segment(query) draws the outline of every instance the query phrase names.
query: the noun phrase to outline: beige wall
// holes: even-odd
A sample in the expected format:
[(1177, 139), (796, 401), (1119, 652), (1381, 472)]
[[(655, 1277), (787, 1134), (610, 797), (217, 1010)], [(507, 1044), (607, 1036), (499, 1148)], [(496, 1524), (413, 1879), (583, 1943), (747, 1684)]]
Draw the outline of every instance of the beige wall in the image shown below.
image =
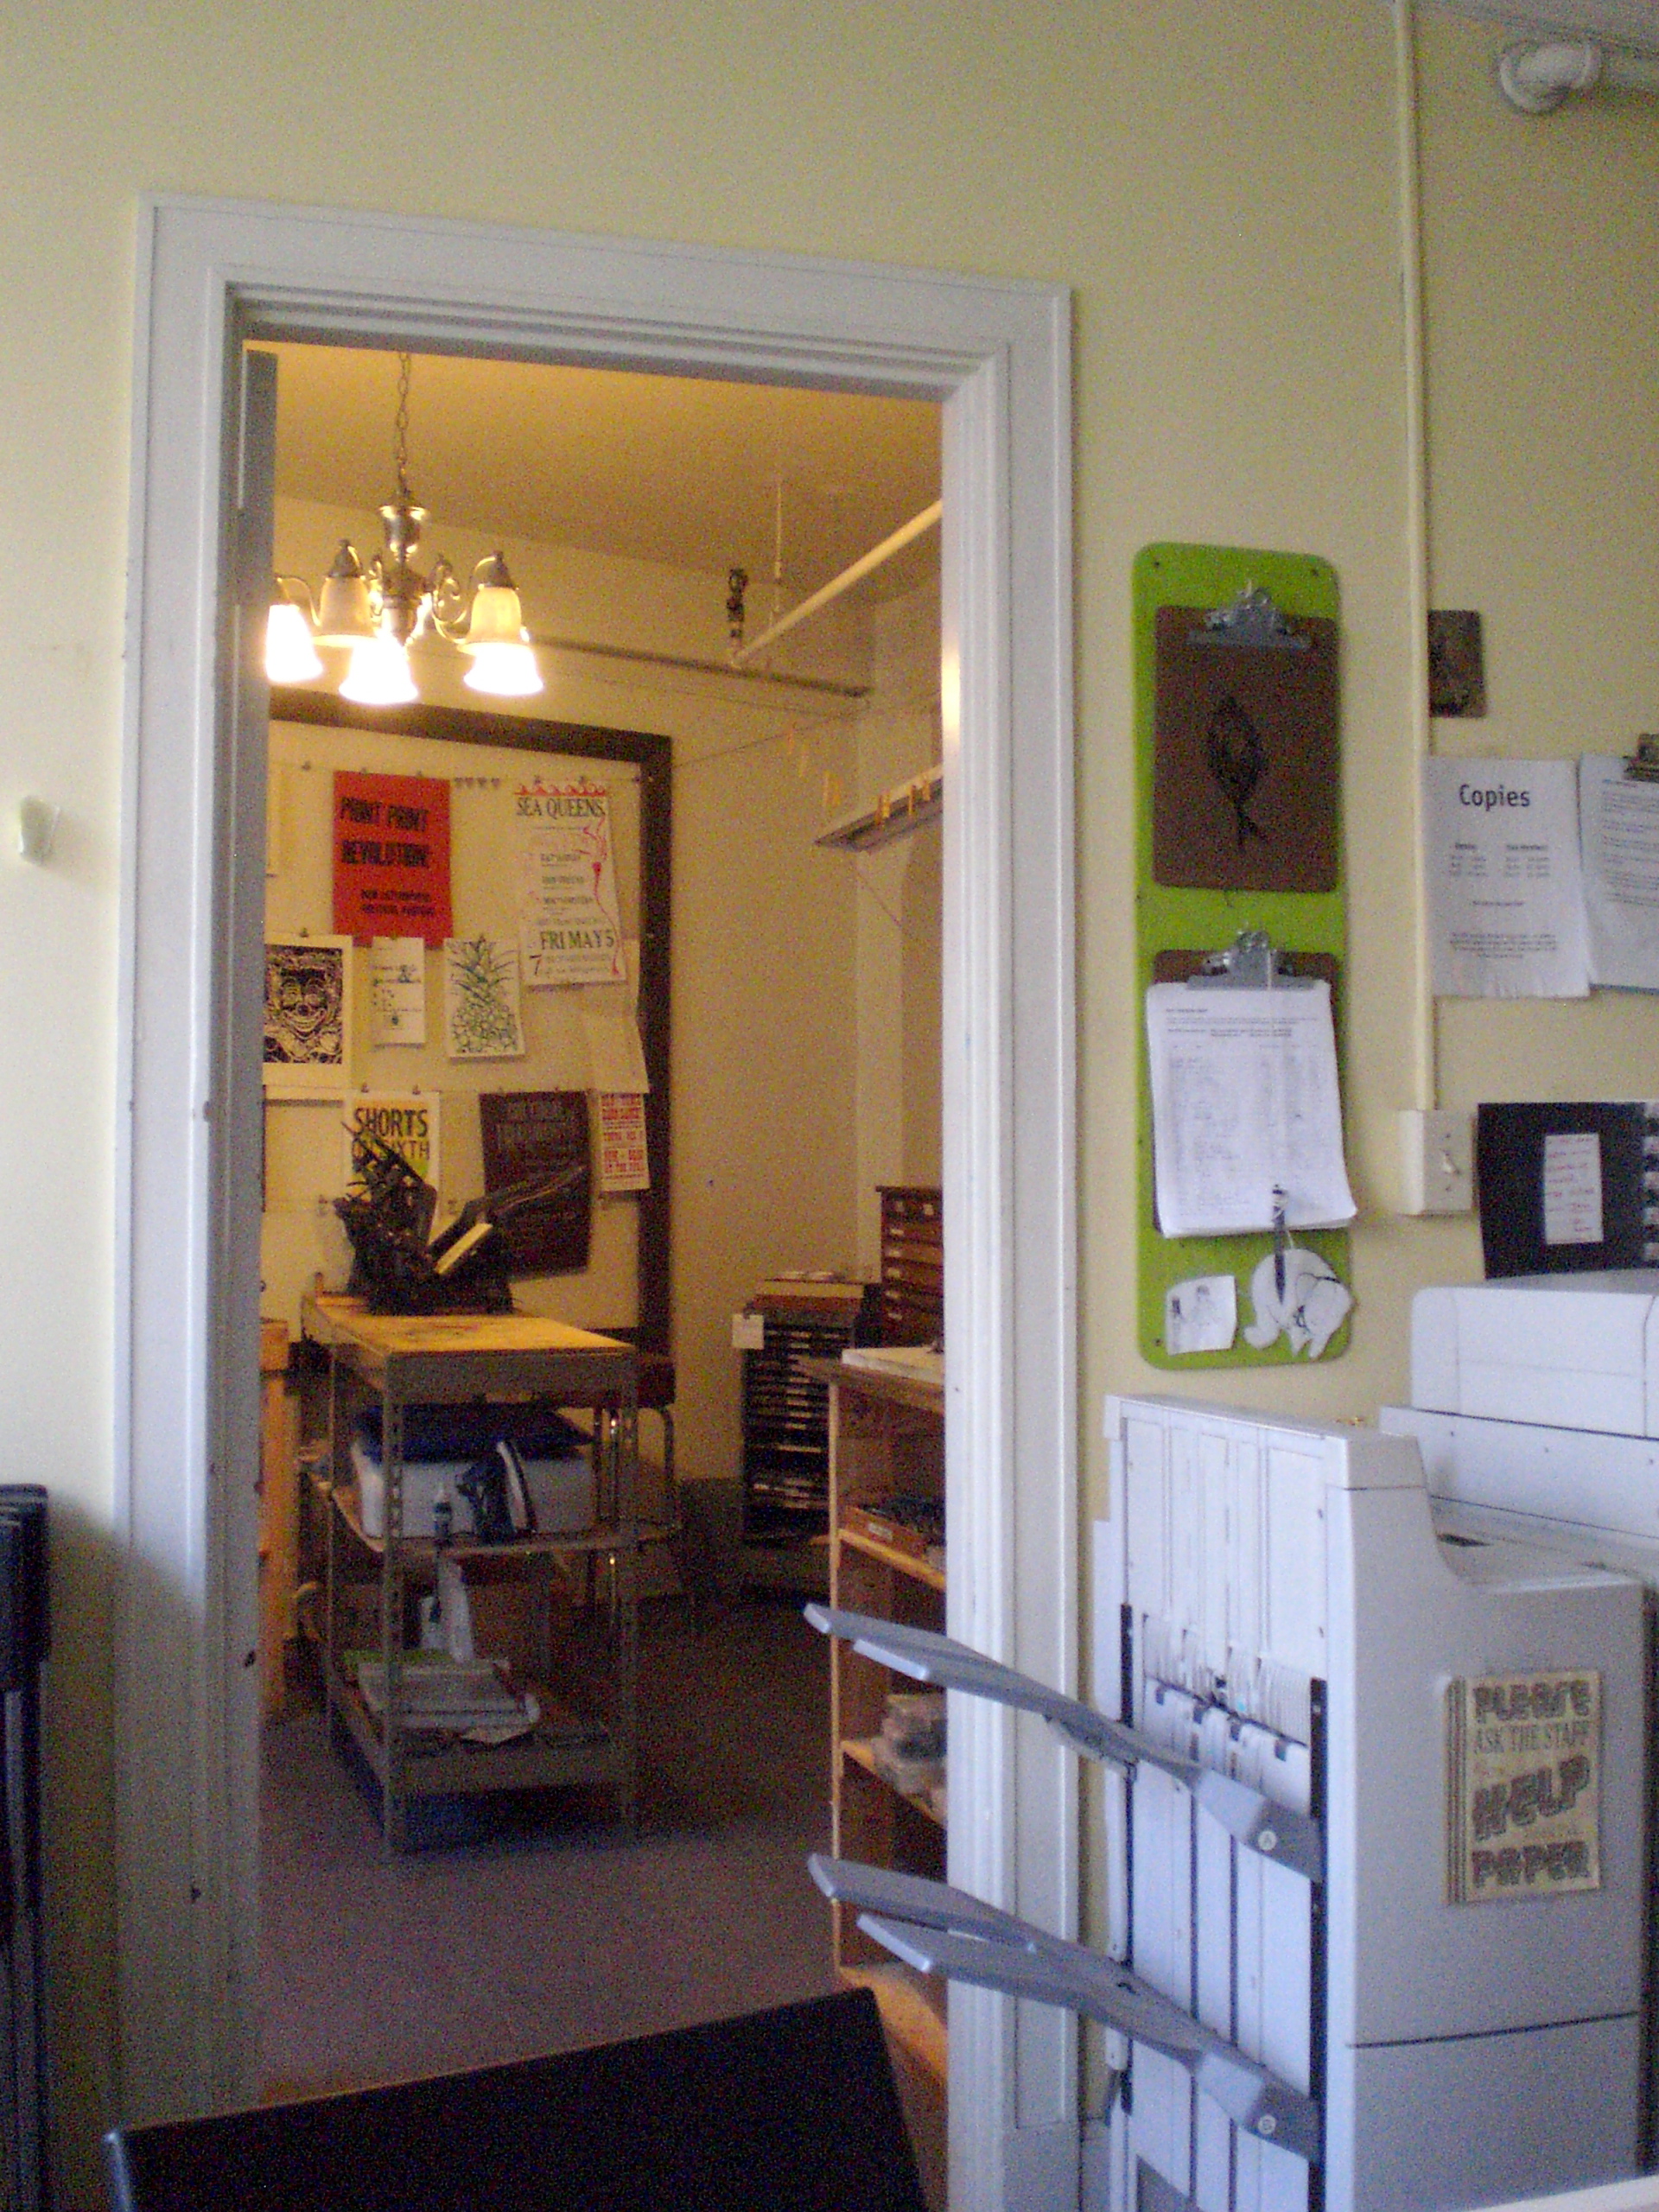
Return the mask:
[[(42, 579), (0, 635), (0, 802), (34, 790), (67, 809), (60, 861), (44, 872), (0, 861), (0, 963), (8, 1040), (0, 1114), (6, 1207), (4, 1473), (51, 1480), (58, 1496), (58, 1648), (53, 1663), (54, 1948), (71, 2201), (91, 2196), (86, 2147), (103, 2104), (110, 1957), (107, 1534), (111, 1522), (121, 660), (135, 196), (156, 189), (315, 201), (1050, 278), (1075, 290), (1082, 1351), (1088, 1506), (1101, 1499), (1100, 1392), (1140, 1382), (1128, 1269), (1135, 1010), (1132, 987), (1128, 574), (1135, 548), (1156, 536), (1310, 549), (1329, 556), (1341, 578), (1351, 897), (1351, 1102), (1362, 1202), (1378, 1204), (1408, 1067), (1414, 1001), (1403, 414), (1390, 14), (1382, 0), (1262, 0), (1251, 9), (1046, 0), (1020, 10), (721, 0), (576, 0), (543, 18), (487, 0), (461, 11), (377, 1), (326, 20), (251, 0), (71, 3), (11, 24), (0, 100), (9, 186), (0, 213), (0, 512), (19, 574)], [(1624, 741), (1652, 711), (1656, 590), (1653, 351), (1659, 129), (1650, 108), (1616, 102), (1539, 124), (1498, 112), (1486, 73), (1496, 36), (1429, 14), (1424, 28), (1435, 564), (1440, 597), (1487, 613), (1495, 713), (1478, 734), (1510, 751)], [(1457, 1009), (1445, 1021), (1448, 1096), (1502, 1089), (1653, 1090), (1653, 1003), (1606, 999), (1580, 1007)], [(1471, 1229), (1370, 1219), (1357, 1231), (1356, 1351), (1332, 1368), (1220, 1386), (1293, 1409), (1361, 1413), (1402, 1387), (1409, 1289), (1473, 1266)], [(687, 825), (723, 804), (714, 766), (686, 795)], [(739, 918), (763, 936), (782, 923), (757, 890)]]

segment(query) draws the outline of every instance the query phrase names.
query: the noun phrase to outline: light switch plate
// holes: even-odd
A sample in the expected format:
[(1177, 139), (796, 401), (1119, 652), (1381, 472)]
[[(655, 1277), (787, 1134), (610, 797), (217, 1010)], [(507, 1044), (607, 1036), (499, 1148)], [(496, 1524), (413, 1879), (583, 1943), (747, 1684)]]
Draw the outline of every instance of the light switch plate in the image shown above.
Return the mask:
[(1473, 1152), (1473, 1116), (1460, 1109), (1412, 1109), (1400, 1114), (1404, 1213), (1414, 1216), (1453, 1215), (1470, 1211), (1474, 1205)]

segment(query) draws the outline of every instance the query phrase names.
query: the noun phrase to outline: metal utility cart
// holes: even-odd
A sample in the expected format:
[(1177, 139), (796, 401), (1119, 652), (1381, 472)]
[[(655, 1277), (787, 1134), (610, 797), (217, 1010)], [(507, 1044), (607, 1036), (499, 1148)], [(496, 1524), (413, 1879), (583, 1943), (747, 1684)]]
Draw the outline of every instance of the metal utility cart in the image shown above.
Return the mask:
[[(327, 1715), (343, 1723), (381, 1787), (384, 1847), (389, 1854), (403, 1847), (411, 1798), (575, 1785), (609, 1786), (621, 1821), (632, 1827), (636, 1802), (639, 1354), (629, 1344), (548, 1319), (523, 1314), (391, 1317), (370, 1314), (359, 1300), (317, 1294), (302, 1302), (304, 1334), (328, 1355), (328, 1453), (319, 1478), (326, 1496), (327, 1529), (321, 1652)], [(563, 1564), (585, 1558), (607, 1568), (607, 1633), (602, 1674), (548, 1646), (546, 1671), (557, 1684), (535, 1683), (543, 1717), (527, 1734), (495, 1745), (412, 1738), (406, 1707), (405, 1597), (411, 1582), (424, 1582), (435, 1572), (435, 1543), (404, 1535), (404, 1414), (411, 1406), (535, 1402), (594, 1410), (594, 1516), (587, 1528), (487, 1545), (463, 1536), (447, 1549), (481, 1574), (552, 1579)], [(384, 1669), (385, 1713), (372, 1713), (345, 1658), (340, 1569), (348, 1547), (378, 1564), (380, 1658)], [(355, 1408), (369, 1397), (381, 1403), (385, 1535), (368, 1534), (350, 1474), (348, 1438)]]

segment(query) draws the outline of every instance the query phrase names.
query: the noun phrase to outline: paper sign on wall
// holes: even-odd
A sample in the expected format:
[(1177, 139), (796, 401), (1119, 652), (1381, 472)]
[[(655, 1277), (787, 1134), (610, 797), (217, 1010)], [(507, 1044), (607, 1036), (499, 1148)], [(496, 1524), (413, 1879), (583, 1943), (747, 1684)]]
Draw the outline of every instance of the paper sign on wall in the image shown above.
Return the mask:
[(436, 1187), (441, 1172), (440, 1140), (440, 1098), (438, 1093), (356, 1093), (346, 1100), (344, 1180), (348, 1192), (359, 1186), (353, 1172), (353, 1141), (361, 1133), (372, 1135), (398, 1154), (422, 1179)]
[(525, 1050), (523, 1033), (518, 948), (510, 943), (480, 937), (447, 940), (444, 946), (444, 975), (446, 1050), (452, 1059), (484, 1059), (523, 1057)]
[(1576, 765), (1573, 762), (1441, 758), (1424, 761), (1425, 837), (1434, 994), (1482, 997), (1583, 997), (1588, 993), (1589, 970), (1580, 857)]
[(512, 1210), (502, 1222), (514, 1275), (581, 1272), (589, 1262), (592, 1181), (588, 1099), (580, 1091), (482, 1093), (479, 1100), (485, 1184), (491, 1192), (528, 1184), (545, 1185), (545, 1193), (535, 1205)]
[(1581, 860), (1588, 930), (1591, 981), (1598, 984), (1659, 990), (1659, 785), (1628, 778), (1622, 757), (1586, 756), (1579, 764)]
[(632, 1013), (602, 1013), (583, 1003), (581, 1018), (588, 1055), (588, 1087), (600, 1093), (645, 1092), (651, 1089), (638, 1022)]
[(1453, 1904), (1546, 1897), (1570, 1891), (1599, 1889), (1599, 1783), (1601, 1759), (1601, 1678), (1599, 1671), (1547, 1672), (1453, 1681), (1448, 1686), (1448, 1895)]
[(334, 918), (335, 931), (365, 942), (378, 935), (418, 934), (429, 946), (441, 944), (451, 931), (449, 785), (440, 779), (337, 771), (334, 779)]
[(531, 988), (625, 981), (627, 974), (615, 880), (608, 792), (586, 775), (567, 783), (537, 782), (520, 786), (512, 801), (519, 837), (519, 905), (524, 980)]
[(600, 1149), (600, 1188), (607, 1195), (649, 1189), (650, 1181), (643, 1096), (635, 1091), (599, 1094)]
[(375, 938), (370, 948), (370, 1044), (374, 1046), (423, 1046), (426, 1041), (426, 984), (424, 942), (420, 937)]
[(351, 939), (337, 937), (273, 937), (266, 942), (263, 1065), (265, 1090), (293, 1096), (338, 1096), (349, 1084), (352, 1052), (353, 967)]

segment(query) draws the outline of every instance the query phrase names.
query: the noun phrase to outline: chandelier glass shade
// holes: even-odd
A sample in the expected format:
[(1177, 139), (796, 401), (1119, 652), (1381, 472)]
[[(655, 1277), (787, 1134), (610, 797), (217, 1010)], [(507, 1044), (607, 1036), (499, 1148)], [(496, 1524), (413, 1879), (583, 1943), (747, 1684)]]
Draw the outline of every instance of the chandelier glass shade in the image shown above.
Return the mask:
[(511, 573), (499, 550), (479, 562), (465, 584), (442, 555), (426, 573), (415, 564), (427, 512), (412, 499), (406, 470), (410, 356), (400, 355), (398, 404), (394, 445), (397, 495), (380, 507), (385, 543), (365, 566), (351, 540), (342, 537), (315, 601), (303, 578), (277, 575), (266, 628), (266, 675), (273, 683), (312, 682), (326, 671), (317, 647), (344, 650), (350, 654), (340, 696), (360, 704), (388, 705), (414, 702), (419, 695), (410, 659), (409, 646), (432, 638), (455, 648), (470, 660), (463, 680), (470, 690), (492, 696), (531, 696), (544, 688)]

